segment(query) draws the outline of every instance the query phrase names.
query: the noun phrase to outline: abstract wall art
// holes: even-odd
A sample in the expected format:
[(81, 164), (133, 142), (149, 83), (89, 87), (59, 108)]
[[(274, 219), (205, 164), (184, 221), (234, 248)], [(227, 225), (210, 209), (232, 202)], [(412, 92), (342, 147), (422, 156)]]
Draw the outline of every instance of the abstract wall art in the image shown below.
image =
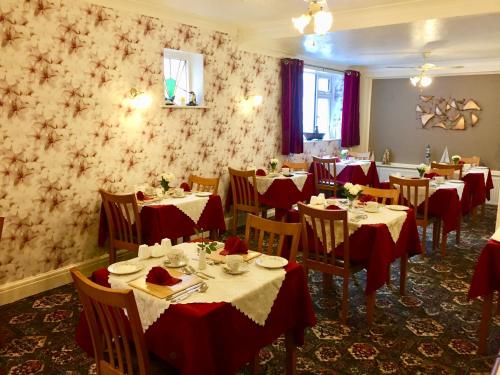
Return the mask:
[(419, 102), (416, 106), (416, 110), (417, 118), (424, 129), (439, 128), (449, 130), (466, 130), (469, 125), (475, 127), (479, 121), (479, 113), (482, 109), (476, 101), (472, 99), (464, 99), (446, 98), (431, 96), (425, 96), (419, 95)]

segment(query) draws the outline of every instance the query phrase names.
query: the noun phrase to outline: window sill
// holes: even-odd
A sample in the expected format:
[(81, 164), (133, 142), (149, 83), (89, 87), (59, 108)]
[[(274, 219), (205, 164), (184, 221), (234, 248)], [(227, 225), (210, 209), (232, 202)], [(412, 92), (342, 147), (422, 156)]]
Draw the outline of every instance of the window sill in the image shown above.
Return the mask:
[(304, 140), (304, 143), (309, 143), (326, 142), (339, 142), (342, 140), (338, 139), (324, 139), (318, 140), (314, 139), (316, 140)]
[(184, 105), (185, 106), (179, 105), (163, 105), (162, 108), (167, 109), (167, 108), (170, 109), (209, 109), (209, 107), (201, 105), (194, 106), (190, 106)]

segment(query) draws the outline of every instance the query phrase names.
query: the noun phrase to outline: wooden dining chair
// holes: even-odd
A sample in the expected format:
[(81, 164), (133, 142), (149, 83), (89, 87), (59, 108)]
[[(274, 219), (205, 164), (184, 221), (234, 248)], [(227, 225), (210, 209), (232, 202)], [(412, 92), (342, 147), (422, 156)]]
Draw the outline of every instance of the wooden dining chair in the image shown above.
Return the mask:
[(261, 207), (260, 207), (256, 185), (256, 171), (254, 170), (246, 171), (238, 170), (228, 167), (233, 201), (233, 234), (236, 233), (238, 221), (238, 211), (259, 215), (261, 211)]
[(362, 195), (370, 196), (376, 198), (378, 203), (387, 204), (398, 204), (399, 198), (399, 191), (396, 189), (382, 189), (365, 186), (362, 186)]
[(113, 194), (100, 189), (99, 191), (101, 195), (109, 229), (110, 238), (109, 247), (109, 260), (110, 264), (116, 262), (116, 250), (123, 249), (134, 252), (138, 252), (139, 245), (142, 244), (142, 226), (135, 194)]
[(219, 177), (211, 178), (207, 178), (199, 176), (194, 175), (190, 175), (188, 179), (188, 183), (191, 190), (194, 190), (202, 192), (212, 192), (213, 195), (218, 195)]
[(459, 160), (465, 164), (470, 164), (473, 166), (479, 166), (480, 164), (480, 157), (478, 156), (474, 156), (470, 157), (461, 157), (461, 160)]
[[(302, 229), (303, 263), (307, 276), (309, 269), (318, 271), (323, 273), (324, 287), (328, 285), (327, 281), (329, 276), (341, 276), (343, 279), (343, 287), (340, 318), (343, 324), (347, 321), (349, 298), (349, 279), (351, 275), (362, 270), (362, 266), (350, 264), (350, 253), (348, 223), (347, 218), (348, 212), (345, 210), (326, 210), (313, 208), (302, 203), (298, 203), (299, 212)], [(343, 255), (339, 256), (335, 254), (335, 245), (338, 234), (340, 237), (338, 243), (343, 242)], [(373, 315), (374, 300), (367, 299), (367, 313), (370, 319)], [(311, 244), (308, 239), (315, 238)], [(335, 230), (335, 227), (341, 228), (341, 230)], [(312, 236), (307, 235), (312, 232)]]
[(336, 196), (337, 189), (339, 185), (337, 182), (336, 165), (337, 158), (324, 158), (313, 156), (313, 163), (315, 183), (316, 189), (318, 192), (322, 191), (333, 192), (333, 195)]
[(70, 272), (81, 301), (90, 332), (97, 370), (97, 374), (108, 375), (129, 374), (150, 374), (150, 362), (140, 319), (133, 291), (131, 289), (125, 290), (114, 290), (99, 285), (91, 281), (77, 269), (71, 269)]
[(462, 177), (463, 164), (451, 164), (432, 162), (431, 165), (431, 171), (436, 170), (438, 170), (433, 172), (436, 173), (443, 176), (444, 176), (448, 179), (453, 179), (454, 177), (454, 171), (458, 171), (460, 180)]
[(289, 168), (297, 171), (298, 170), (307, 171), (309, 167), (308, 163), (306, 161), (300, 162), (284, 161), (282, 165), (282, 167), (287, 167)]
[(0, 217), (0, 240), (2, 237), (3, 227), (5, 218), (4, 217)]
[(250, 214), (247, 217), (245, 232), (245, 240), (250, 244), (256, 241), (256, 246), (251, 246), (253, 250), (269, 255), (283, 256), (283, 251), (284, 247), (289, 247), (289, 251), (288, 256), (285, 256), (289, 261), (295, 261), (301, 232), (301, 225), (298, 223), (286, 223), (279, 221), (274, 221)]
[[(425, 178), (421, 179), (415, 178), (402, 178), (390, 175), (389, 177), (390, 185), (399, 190), (399, 202), (404, 205), (407, 205), (413, 208), (416, 219), (416, 225), (422, 227), (422, 237), (421, 241), (423, 250), (423, 256), (426, 256), (426, 238), (427, 228), (429, 224), (433, 223), (433, 235), (432, 248), (435, 248), (436, 240), (436, 230), (439, 228), (436, 222), (436, 218), (429, 217), (428, 211), (429, 207), (429, 179)], [(418, 212), (417, 208), (419, 207), (419, 194), (422, 190), (424, 191), (422, 203), (424, 208)]]

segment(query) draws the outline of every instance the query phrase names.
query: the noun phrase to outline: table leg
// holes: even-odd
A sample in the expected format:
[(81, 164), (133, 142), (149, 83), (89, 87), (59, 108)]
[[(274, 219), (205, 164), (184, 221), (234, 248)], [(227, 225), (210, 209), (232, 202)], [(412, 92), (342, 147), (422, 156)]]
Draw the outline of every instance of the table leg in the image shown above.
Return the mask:
[(406, 253), (401, 257), (400, 264), (400, 294), (401, 296), (405, 295), (406, 286), (407, 270), (408, 258), (408, 254)]
[(373, 322), (374, 315), (375, 301), (375, 292), (372, 293), (366, 296), (366, 307), (367, 321), (370, 326)]
[(443, 232), (441, 242), (441, 257), (444, 258), (446, 254), (447, 238), (447, 234), (444, 233), (444, 229), (443, 227)]
[(219, 234), (217, 229), (213, 229), (215, 230), (210, 230), (209, 238), (212, 240), (217, 241), (219, 238)]
[(292, 331), (288, 331), (285, 335), (286, 357), (286, 375), (295, 375), (296, 373), (297, 352), (297, 348), (295, 342), (294, 336)]
[(259, 356), (260, 350), (254, 357), (250, 363), (250, 374), (253, 375), (258, 375), (259, 373), (259, 369), (260, 365)]
[(458, 221), (458, 227), (456, 231), (456, 244), (458, 245), (460, 243), (461, 229), (462, 220), (462, 216), (460, 213)]
[(484, 297), (482, 308), (482, 315), (479, 330), (479, 339), (478, 354), (483, 355), (486, 353), (487, 341), (488, 336), (489, 324), (491, 316), (493, 293), (491, 293)]

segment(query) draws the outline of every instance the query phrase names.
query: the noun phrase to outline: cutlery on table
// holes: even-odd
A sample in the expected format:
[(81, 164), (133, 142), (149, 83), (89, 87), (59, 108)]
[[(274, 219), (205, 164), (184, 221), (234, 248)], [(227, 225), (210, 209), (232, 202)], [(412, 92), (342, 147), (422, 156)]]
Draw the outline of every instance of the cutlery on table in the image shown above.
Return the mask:
[(188, 290), (183, 293), (181, 293), (177, 294), (174, 298), (170, 298), (170, 302), (175, 303), (181, 301), (187, 298), (191, 295), (197, 292), (202, 293), (206, 292), (208, 288), (208, 284), (204, 282), (201, 283), (196, 285), (196, 287), (192, 288), (188, 288)]
[(184, 289), (170, 295), (171, 296), (166, 297), (167, 300), (173, 300), (182, 295), (191, 291), (192, 291), (196, 290), (200, 288), (202, 284), (206, 284), (205, 282), (201, 282), (201, 281)]
[(195, 268), (190, 265), (187, 265), (186, 268), (187, 268), (193, 273), (198, 275), (200, 274), (206, 277), (210, 278), (215, 279), (215, 277), (205, 272), (194, 269)]

